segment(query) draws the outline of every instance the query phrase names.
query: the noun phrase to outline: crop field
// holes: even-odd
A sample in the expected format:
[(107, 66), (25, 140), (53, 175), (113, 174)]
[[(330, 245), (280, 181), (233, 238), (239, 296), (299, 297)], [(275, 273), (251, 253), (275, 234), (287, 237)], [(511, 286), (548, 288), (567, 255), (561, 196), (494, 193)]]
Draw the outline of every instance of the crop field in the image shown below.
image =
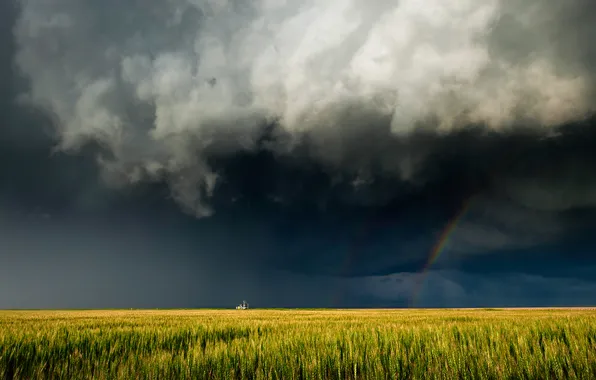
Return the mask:
[(596, 379), (596, 309), (518, 309), (356, 310), (256, 310), (122, 310), (88, 311), (0, 311), (0, 378), (51, 378), (78, 379), (139, 378), (292, 379), (548, 379)]

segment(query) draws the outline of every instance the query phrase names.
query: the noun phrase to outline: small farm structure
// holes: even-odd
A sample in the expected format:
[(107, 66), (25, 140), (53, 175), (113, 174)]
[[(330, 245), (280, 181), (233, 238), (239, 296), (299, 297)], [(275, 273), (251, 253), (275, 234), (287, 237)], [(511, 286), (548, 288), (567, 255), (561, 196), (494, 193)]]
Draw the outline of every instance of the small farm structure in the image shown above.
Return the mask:
[(245, 301), (241, 301), (243, 302), (235, 308), (239, 310), (244, 310), (249, 308), (249, 304)]

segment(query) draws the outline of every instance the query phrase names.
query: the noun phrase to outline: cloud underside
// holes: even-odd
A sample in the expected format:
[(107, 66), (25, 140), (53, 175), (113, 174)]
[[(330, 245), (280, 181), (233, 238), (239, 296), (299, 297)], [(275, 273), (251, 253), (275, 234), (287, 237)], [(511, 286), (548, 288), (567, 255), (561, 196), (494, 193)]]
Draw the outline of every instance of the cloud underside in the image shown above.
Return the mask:
[(520, 307), (587, 306), (592, 305), (594, 301), (593, 293), (596, 289), (596, 283), (592, 281), (515, 273), (500, 274), (496, 276), (481, 276), (453, 271), (433, 271), (422, 274), (398, 273), (386, 276), (360, 279), (353, 281), (353, 291), (364, 298), (374, 298), (378, 302), (384, 302), (388, 305), (406, 305), (412, 307)]
[[(15, 30), (17, 67), (31, 82), (23, 99), (51, 113), (60, 149), (74, 152), (90, 142), (99, 144), (104, 152), (98, 159), (108, 182), (119, 185), (149, 181), (166, 181), (174, 197), (186, 211), (202, 217), (216, 212), (211, 199), (218, 185), (227, 180), (209, 158), (232, 156), (261, 149), (264, 126), (274, 126), (265, 148), (282, 156), (300, 157), (302, 151), (333, 174), (347, 172), (357, 184), (375, 180), (374, 166), (396, 181), (407, 184), (432, 181), (424, 165), (436, 151), (436, 142), (411, 137), (418, 131), (450, 134), (473, 124), (506, 135), (524, 126), (542, 135), (552, 134), (559, 125), (584, 120), (593, 110), (593, 79), (589, 64), (594, 52), (589, 37), (581, 38), (592, 25), (582, 10), (583, 2), (503, 1), (493, 0), (419, 3), (407, 0), (397, 3), (381, 0), (365, 5), (349, 0), (323, 2), (311, 0), (300, 4), (267, 0), (244, 3), (222, 0), (153, 2), (140, 4), (111, 1), (45, 1), (23, 0)], [(591, 182), (574, 187), (573, 180), (544, 179), (540, 178), (507, 184), (507, 191), (533, 207), (559, 209), (595, 202)], [(486, 159), (501, 160), (504, 152), (495, 151)], [(570, 162), (552, 162), (565, 172)], [(543, 181), (554, 180), (544, 192)], [(561, 201), (560, 193), (573, 194)]]
[[(545, 286), (538, 274), (512, 275), (505, 291), (494, 284), (473, 292), (465, 283), (474, 275), (456, 273), (455, 262), (523, 252), (533, 257), (564, 256), (548, 247), (564, 247), (589, 233), (596, 214), (596, 130), (594, 126), (594, 22), (588, 1), (533, 1), (509, 0), (401, 2), (377, 0), (364, 4), (350, 0), (287, 2), (282, 0), (242, 1), (191, 0), (128, 2), (112, 0), (21, 0), (14, 30), (15, 66), (27, 82), (16, 98), (20, 107), (34, 107), (51, 126), (55, 154), (45, 162), (48, 153), (22, 149), (40, 130), (20, 131), (23, 140), (2, 150), (1, 165), (9, 167), (18, 156), (36, 180), (8, 186), (13, 198), (60, 200), (60, 207), (33, 212), (48, 216), (61, 207), (81, 210), (109, 208), (113, 194), (148, 199), (171, 197), (182, 211), (200, 219), (196, 226), (214, 225), (239, 240), (224, 257), (251, 257), (260, 265), (309, 274), (345, 276), (336, 287), (369, 289), (361, 296), (398, 303), (413, 295), (414, 272), (427, 265), (434, 248), (443, 240), (442, 250), (428, 284), (451, 304), (473, 304), (505, 292), (515, 300), (515, 286)], [(402, 285), (387, 288), (378, 289), (385, 280)], [(551, 298), (563, 301), (563, 295), (552, 289)], [(592, 289), (592, 283), (581, 283), (577, 289)], [(576, 287), (559, 278), (562, 288)]]

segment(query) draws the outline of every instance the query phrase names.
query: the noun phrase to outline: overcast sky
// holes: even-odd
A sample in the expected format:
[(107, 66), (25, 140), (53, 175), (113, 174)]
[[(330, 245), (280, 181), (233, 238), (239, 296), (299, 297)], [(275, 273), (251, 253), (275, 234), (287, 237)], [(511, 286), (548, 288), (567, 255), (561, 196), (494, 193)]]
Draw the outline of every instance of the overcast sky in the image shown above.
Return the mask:
[(555, 306), (596, 304), (596, 81), (596, 10), (589, 0), (460, 0), (454, 1), (258, 0), (9, 0), (0, 5), (0, 308), (233, 307), (245, 298), (254, 307), (396, 307)]

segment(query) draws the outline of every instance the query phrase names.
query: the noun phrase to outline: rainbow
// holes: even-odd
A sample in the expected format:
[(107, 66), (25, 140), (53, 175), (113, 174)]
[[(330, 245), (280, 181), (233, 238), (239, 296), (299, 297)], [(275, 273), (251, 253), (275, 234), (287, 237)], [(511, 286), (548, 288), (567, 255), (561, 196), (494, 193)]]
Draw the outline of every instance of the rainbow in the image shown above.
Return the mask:
[(421, 292), (427, 273), (432, 265), (436, 262), (445, 249), (452, 235), (460, 222), (471, 208), (473, 196), (465, 201), (457, 214), (452, 218), (449, 221), (443, 229), (437, 241), (434, 245), (426, 262), (418, 276), (418, 282), (413, 292), (410, 307), (414, 306)]

